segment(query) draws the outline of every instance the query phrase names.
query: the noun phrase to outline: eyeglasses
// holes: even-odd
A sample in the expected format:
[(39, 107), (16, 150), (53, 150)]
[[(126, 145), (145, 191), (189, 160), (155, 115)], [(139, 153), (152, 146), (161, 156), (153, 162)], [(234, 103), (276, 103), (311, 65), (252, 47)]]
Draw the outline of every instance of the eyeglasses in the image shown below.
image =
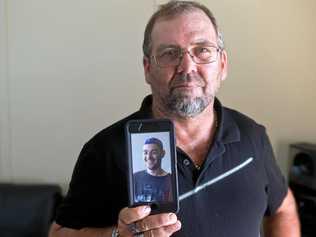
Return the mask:
[(199, 45), (192, 47), (189, 49), (183, 49), (179, 47), (168, 47), (163, 49), (159, 51), (156, 55), (152, 56), (156, 63), (159, 67), (171, 67), (178, 66), (180, 65), (182, 60), (185, 53), (188, 53), (192, 59), (196, 64), (208, 64), (217, 61), (219, 53), (223, 50), (219, 48), (214, 46), (206, 46)]

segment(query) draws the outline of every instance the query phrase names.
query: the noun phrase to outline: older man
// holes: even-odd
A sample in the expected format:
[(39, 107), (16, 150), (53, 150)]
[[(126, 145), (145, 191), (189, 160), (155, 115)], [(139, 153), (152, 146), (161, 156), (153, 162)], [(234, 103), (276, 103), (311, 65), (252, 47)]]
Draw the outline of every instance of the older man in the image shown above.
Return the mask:
[[(209, 237), (252, 237), (259, 236), (262, 220), (266, 217), (266, 236), (293, 237), (299, 236), (299, 226), (293, 197), (286, 184), (275, 161), (269, 140), (263, 127), (239, 112), (223, 107), (215, 96), (227, 74), (227, 55), (214, 16), (207, 8), (195, 2), (171, 1), (160, 8), (151, 18), (146, 28), (143, 47), (144, 55), (143, 63), (146, 81), (151, 87), (152, 95), (145, 98), (140, 110), (99, 133), (85, 145), (78, 159), (67, 196), (58, 213), (56, 221), (51, 230), (51, 237), (79, 236), (86, 237), (109, 236), (149, 236), (162, 237), (166, 236)], [(127, 156), (124, 147), (124, 126), (129, 119), (168, 118), (172, 120), (175, 126), (177, 147), (179, 194), (183, 195), (200, 187), (199, 191), (181, 200), (179, 213), (166, 213), (150, 216), (150, 207), (142, 206), (135, 208), (128, 208), (127, 181)], [(205, 185), (218, 177), (223, 179), (209, 186)]]

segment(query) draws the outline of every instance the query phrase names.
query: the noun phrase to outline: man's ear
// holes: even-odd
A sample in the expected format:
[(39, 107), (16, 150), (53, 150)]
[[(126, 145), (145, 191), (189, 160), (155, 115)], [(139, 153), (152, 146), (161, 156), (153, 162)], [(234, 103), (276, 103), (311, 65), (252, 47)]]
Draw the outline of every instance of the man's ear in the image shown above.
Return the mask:
[(161, 153), (161, 158), (163, 158), (164, 157), (166, 152), (164, 151), (166, 150), (162, 150)]
[(227, 53), (224, 49), (221, 53), (220, 61), (221, 75), (222, 73), (221, 78), (221, 79), (223, 82), (226, 78), (227, 77), (228, 65)]
[(147, 56), (143, 56), (143, 64), (145, 79), (148, 84), (150, 84), (149, 79), (150, 77), (148, 76), (150, 72), (150, 60)]

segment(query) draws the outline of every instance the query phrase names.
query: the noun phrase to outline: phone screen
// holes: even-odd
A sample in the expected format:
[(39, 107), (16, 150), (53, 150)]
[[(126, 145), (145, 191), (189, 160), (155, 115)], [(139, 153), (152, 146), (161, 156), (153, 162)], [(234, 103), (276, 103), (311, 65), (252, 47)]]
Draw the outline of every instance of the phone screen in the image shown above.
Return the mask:
[(151, 204), (155, 204), (158, 209), (174, 209), (178, 202), (177, 185), (175, 150), (175, 145), (173, 127), (169, 120), (143, 120), (141, 121), (133, 121), (128, 125), (128, 131), (130, 178), (130, 197), (132, 205)]
[(146, 133), (132, 134), (131, 137), (132, 146), (134, 190), (134, 198), (135, 202), (168, 202), (172, 201), (171, 159), (170, 156), (170, 134), (167, 132), (157, 132), (153, 133)]

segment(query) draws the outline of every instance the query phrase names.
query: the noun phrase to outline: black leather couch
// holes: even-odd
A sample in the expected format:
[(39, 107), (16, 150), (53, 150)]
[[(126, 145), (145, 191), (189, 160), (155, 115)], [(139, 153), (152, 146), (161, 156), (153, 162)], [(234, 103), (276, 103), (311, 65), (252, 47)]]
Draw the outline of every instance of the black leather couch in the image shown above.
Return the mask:
[(37, 185), (15, 184), (0, 184), (0, 237), (47, 237), (50, 225), (54, 217), (56, 208), (62, 198), (60, 186), (54, 185)]

